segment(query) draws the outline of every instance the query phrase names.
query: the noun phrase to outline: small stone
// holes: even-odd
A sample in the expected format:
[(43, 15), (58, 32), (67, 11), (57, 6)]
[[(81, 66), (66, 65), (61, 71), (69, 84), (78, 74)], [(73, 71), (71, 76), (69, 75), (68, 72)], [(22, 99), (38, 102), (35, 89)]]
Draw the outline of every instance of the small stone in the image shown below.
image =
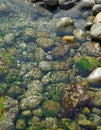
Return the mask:
[(51, 69), (51, 63), (48, 61), (41, 61), (38, 66), (39, 66), (39, 68), (43, 71), (50, 71)]
[(30, 117), (32, 114), (31, 110), (26, 110), (22, 112), (22, 115), (26, 117)]
[(73, 36), (63, 36), (63, 38), (62, 38), (64, 42), (68, 42), (73, 43), (75, 42), (75, 37)]

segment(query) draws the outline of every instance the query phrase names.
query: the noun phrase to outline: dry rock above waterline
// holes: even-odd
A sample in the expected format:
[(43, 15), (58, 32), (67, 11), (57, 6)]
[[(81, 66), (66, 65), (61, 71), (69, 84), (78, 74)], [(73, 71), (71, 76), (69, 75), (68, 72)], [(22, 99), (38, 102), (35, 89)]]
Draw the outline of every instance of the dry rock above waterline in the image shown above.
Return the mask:
[(92, 9), (92, 13), (94, 17), (95, 16), (101, 11), (101, 5), (99, 4), (95, 4)]
[(97, 40), (101, 40), (101, 23), (97, 23), (93, 24), (90, 30), (90, 34), (91, 38)]
[(95, 23), (101, 23), (101, 12), (99, 12), (95, 17), (93, 21)]

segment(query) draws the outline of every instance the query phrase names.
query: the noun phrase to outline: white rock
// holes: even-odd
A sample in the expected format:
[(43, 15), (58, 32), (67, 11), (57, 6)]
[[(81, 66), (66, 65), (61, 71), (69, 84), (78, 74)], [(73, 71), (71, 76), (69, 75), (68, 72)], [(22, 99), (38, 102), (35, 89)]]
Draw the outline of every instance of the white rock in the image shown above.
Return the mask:
[(101, 23), (97, 23), (93, 24), (90, 30), (90, 34), (91, 38), (98, 40), (101, 40)]
[(101, 12), (99, 13), (95, 16), (95, 17), (93, 21), (95, 23), (101, 23)]
[(92, 85), (90, 86), (97, 87), (101, 87), (101, 67), (97, 68), (87, 77), (88, 84), (89, 83)]

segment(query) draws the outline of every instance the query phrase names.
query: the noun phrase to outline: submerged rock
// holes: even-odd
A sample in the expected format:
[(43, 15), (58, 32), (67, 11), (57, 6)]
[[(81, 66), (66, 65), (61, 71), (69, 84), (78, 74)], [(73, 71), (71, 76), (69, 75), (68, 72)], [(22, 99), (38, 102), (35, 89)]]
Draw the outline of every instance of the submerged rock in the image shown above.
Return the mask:
[(83, 105), (88, 103), (89, 99), (89, 95), (88, 94), (84, 89), (82, 84), (78, 83), (73, 83), (69, 85), (63, 89), (63, 91), (61, 101), (62, 99), (63, 114), (65, 116), (71, 116), (74, 111), (74, 114), (77, 110), (79, 108)]
[(87, 77), (89, 73), (90, 75), (90, 72), (100, 65), (99, 61), (94, 57), (86, 56), (79, 56), (81, 57), (76, 57), (75, 60), (75, 65), (79, 74), (83, 75), (81, 76), (86, 76), (87, 74)]
[(59, 113), (60, 111), (60, 104), (58, 102), (51, 100), (46, 100), (43, 104), (43, 111), (44, 117), (53, 117)]
[[(4, 96), (4, 100), (1, 105), (1, 96), (0, 99), (0, 130), (15, 130), (14, 121), (17, 115), (18, 111), (18, 101), (6, 96), (5, 98)], [(3, 115), (2, 120), (1, 117), (1, 112)], [(2, 104), (2, 108), (1, 110), (1, 106)]]

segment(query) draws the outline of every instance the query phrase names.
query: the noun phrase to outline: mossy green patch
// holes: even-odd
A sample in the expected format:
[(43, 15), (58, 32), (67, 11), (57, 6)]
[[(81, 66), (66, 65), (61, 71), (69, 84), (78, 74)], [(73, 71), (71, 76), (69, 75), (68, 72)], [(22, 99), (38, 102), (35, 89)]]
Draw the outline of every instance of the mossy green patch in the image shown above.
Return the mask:
[(44, 118), (49, 117), (54, 117), (55, 115), (53, 110), (49, 110), (45, 109), (44, 108), (43, 113)]
[(96, 58), (87, 56), (83, 56), (75, 63), (77, 70), (78, 68), (78, 72), (82, 75), (86, 76), (87, 75), (94, 69), (100, 65), (98, 60)]
[(3, 119), (4, 115), (4, 102), (5, 98), (4, 97), (0, 97), (0, 121)]
[(0, 55), (2, 57), (8, 59), (8, 60), (10, 63), (14, 63), (15, 61), (15, 59), (12, 54), (6, 52), (2, 52)]

